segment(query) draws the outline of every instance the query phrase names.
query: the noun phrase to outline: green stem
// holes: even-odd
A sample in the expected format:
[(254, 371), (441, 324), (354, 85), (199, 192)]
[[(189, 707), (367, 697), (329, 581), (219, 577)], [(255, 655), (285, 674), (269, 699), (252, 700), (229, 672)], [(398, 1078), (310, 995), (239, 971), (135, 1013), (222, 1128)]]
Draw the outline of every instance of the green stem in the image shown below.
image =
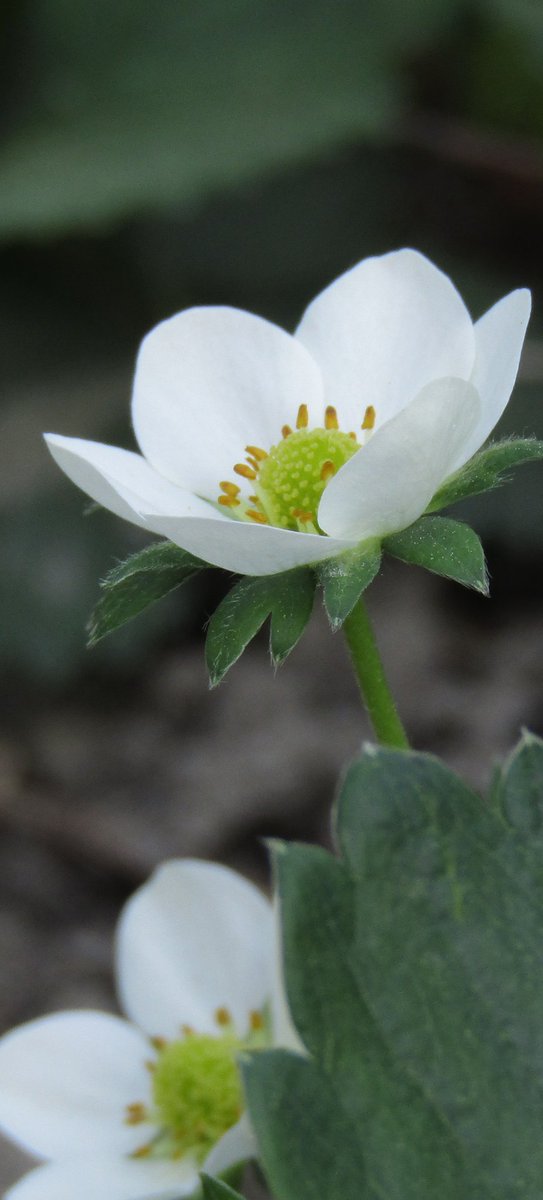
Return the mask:
[(344, 631), (363, 700), (366, 706), (378, 741), (385, 745), (400, 748), (408, 748), (409, 744), (386, 679), (383, 666), (365, 604), (362, 597), (344, 623)]

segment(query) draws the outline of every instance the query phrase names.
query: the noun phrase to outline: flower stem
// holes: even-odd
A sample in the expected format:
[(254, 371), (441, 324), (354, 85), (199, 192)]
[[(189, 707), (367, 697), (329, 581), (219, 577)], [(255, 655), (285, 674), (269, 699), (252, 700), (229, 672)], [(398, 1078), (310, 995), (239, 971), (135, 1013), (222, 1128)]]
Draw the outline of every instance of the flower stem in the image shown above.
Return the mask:
[(344, 631), (362, 697), (369, 714), (377, 740), (382, 744), (398, 748), (408, 748), (409, 743), (386, 679), (383, 666), (365, 604), (361, 598), (344, 623)]

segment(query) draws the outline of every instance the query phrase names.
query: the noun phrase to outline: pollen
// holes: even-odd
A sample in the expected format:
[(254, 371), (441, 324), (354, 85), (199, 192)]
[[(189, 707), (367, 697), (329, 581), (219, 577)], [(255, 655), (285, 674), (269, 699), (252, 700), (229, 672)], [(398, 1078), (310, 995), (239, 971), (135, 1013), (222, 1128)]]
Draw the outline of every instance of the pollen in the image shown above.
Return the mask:
[(339, 424), (337, 414), (335, 407), (330, 405), (326, 407), (325, 416), (325, 428), (328, 430), (336, 430), (339, 428)]
[(234, 483), (229, 481), (224, 481), (219, 484), (221, 490), (228, 496), (234, 498), (238, 496), (240, 492), (240, 487)]
[(225, 507), (236, 507), (240, 505), (240, 500), (234, 496), (228, 495), (220, 495), (218, 498), (218, 503)]
[(373, 405), (368, 405), (365, 410), (363, 421), (361, 427), (364, 430), (371, 430), (374, 428), (376, 413), (375, 409)]
[(284, 439), (290, 436), (293, 432), (292, 428), (287, 424), (282, 426), (281, 434)]
[(299, 407), (296, 420), (296, 428), (299, 430), (307, 428), (309, 421), (308, 406), (302, 402)]
[(127, 1105), (126, 1112), (125, 1122), (127, 1125), (134, 1126), (143, 1123), (147, 1117), (147, 1112), (144, 1104), (137, 1102)]
[(255, 509), (247, 509), (246, 516), (256, 523), (267, 524), (269, 523), (268, 519), (265, 514)]
[(264, 1029), (264, 1018), (261, 1012), (257, 1010), (253, 1010), (250, 1014), (250, 1028), (252, 1032), (259, 1032)]
[(216, 1011), (214, 1015), (216, 1024), (220, 1027), (225, 1027), (230, 1026), (233, 1024), (231, 1015), (229, 1009), (225, 1006), (220, 1006)]

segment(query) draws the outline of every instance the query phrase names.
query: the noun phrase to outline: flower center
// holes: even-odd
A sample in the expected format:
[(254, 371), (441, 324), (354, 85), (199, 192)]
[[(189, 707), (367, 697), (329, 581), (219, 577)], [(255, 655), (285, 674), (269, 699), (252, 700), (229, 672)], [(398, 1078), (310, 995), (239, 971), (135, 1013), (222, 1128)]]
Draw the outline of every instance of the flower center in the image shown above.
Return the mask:
[(180, 1156), (191, 1151), (200, 1162), (217, 1141), (240, 1117), (243, 1107), (241, 1084), (235, 1061), (242, 1045), (234, 1035), (226, 1034), (221, 1037), (195, 1034), (169, 1044), (159, 1053), (153, 1076), (153, 1097), (159, 1125), (169, 1131), (175, 1153)]
[[(301, 404), (298, 411), (295, 432), (287, 425), (283, 426), (281, 440), (267, 451), (253, 445), (246, 446), (247, 457), (244, 463), (237, 463), (234, 468), (237, 475), (251, 484), (254, 493), (245, 498), (239, 485), (226, 481), (220, 484), (222, 494), (218, 497), (218, 504), (229, 509), (236, 518), (302, 532), (322, 533), (316, 518), (321, 497), (329, 481), (348, 460), (362, 448), (355, 432), (340, 432), (336, 410), (331, 406), (327, 406), (323, 427), (308, 429), (309, 418), (307, 405)], [(367, 406), (360, 429), (370, 432), (375, 422), (375, 412), (372, 406)]]
[(269, 1043), (269, 1032), (265, 1015), (257, 1011), (249, 1013), (249, 1029), (243, 1040), (237, 1036), (231, 1015), (226, 1008), (219, 1008), (214, 1015), (220, 1032), (216, 1034), (200, 1034), (186, 1026), (182, 1026), (183, 1038), (170, 1041), (160, 1038), (150, 1039), (156, 1056), (154, 1061), (148, 1063), (152, 1081), (152, 1099), (149, 1105), (138, 1101), (127, 1106), (125, 1120), (128, 1125), (152, 1125), (151, 1138), (134, 1152), (135, 1159), (160, 1158), (181, 1159), (187, 1154), (201, 1164), (213, 1146), (239, 1119), (244, 1108), (241, 1083), (236, 1064), (238, 1053), (245, 1048), (258, 1049)]

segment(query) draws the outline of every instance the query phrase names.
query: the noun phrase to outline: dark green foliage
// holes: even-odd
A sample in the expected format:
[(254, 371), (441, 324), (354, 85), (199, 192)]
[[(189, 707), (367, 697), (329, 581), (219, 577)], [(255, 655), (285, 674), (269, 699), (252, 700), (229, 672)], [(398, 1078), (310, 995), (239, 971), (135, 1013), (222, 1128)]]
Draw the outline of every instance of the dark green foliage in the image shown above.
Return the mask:
[(333, 630), (339, 629), (352, 610), (360, 596), (378, 572), (381, 560), (381, 550), (378, 543), (368, 542), (353, 550), (324, 562), (318, 568), (319, 579), (323, 589), (323, 597), (326, 610)]
[(207, 564), (169, 542), (158, 542), (133, 555), (110, 571), (101, 584), (104, 593), (95, 608), (88, 626), (88, 645), (93, 646), (104, 637), (120, 627), (171, 591), (184, 583)]
[(425, 516), (406, 529), (385, 539), (382, 546), (390, 554), (408, 563), (421, 566), (488, 595), (488, 580), (483, 548), (477, 535), (468, 525), (446, 518), (435, 516)]
[(229, 669), (237, 660), (268, 617), (271, 615), (270, 650), (273, 663), (278, 665), (283, 662), (299, 640), (311, 615), (315, 586), (315, 576), (309, 568), (302, 568), (264, 577), (243, 577), (231, 590), (213, 614), (209, 624), (206, 642), (206, 660), (212, 687), (218, 684)]

